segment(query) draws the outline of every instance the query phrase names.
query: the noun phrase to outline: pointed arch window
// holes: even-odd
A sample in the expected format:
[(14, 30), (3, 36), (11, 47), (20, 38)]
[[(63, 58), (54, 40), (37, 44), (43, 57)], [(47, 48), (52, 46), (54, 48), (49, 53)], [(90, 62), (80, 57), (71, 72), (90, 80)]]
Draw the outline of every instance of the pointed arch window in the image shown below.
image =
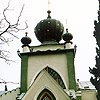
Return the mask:
[(46, 67), (45, 69), (56, 81), (64, 90), (66, 88), (64, 83), (60, 75), (54, 70), (49, 67)]
[[(46, 70), (53, 78), (63, 89), (66, 89), (65, 85), (61, 77), (56, 71), (51, 68), (47, 66), (47, 67), (43, 69)], [(38, 77), (41, 72), (39, 72), (35, 79)]]
[(37, 100), (56, 100), (56, 99), (52, 92), (47, 89), (44, 89), (39, 95), (37, 98)]

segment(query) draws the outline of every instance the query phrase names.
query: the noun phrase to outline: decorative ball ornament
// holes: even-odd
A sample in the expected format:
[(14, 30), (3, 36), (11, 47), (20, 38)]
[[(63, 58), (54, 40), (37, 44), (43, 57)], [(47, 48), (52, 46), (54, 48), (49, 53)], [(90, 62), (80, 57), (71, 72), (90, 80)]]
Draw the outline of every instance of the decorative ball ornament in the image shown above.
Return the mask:
[(61, 39), (64, 29), (63, 25), (59, 20), (53, 19), (52, 19), (50, 15), (51, 11), (49, 10), (47, 11), (48, 15), (47, 19), (41, 20), (36, 26), (34, 30), (36, 36), (38, 40), (42, 43), (48, 41), (54, 41), (59, 42)]
[(67, 33), (63, 34), (63, 40), (67, 42), (65, 43), (72, 43), (71, 40), (73, 39), (73, 35), (67, 31), (69, 30), (67, 29), (66, 28), (66, 32)]
[(28, 33), (26, 31), (25, 35), (26, 33), (26, 36), (21, 39), (22, 44), (25, 46), (25, 45), (28, 46), (31, 42), (31, 38), (27, 36)]

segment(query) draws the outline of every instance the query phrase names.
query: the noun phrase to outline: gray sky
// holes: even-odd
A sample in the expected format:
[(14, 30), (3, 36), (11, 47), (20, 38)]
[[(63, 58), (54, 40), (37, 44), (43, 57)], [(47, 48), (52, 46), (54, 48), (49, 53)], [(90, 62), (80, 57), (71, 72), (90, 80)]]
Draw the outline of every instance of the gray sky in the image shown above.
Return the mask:
[[(51, 17), (59, 20), (64, 24), (65, 28), (67, 27), (70, 33), (72, 33), (74, 37), (73, 41), (73, 45), (77, 44), (77, 50), (75, 59), (75, 63), (76, 79), (78, 79), (78, 78), (82, 81), (86, 80), (86, 81), (90, 79), (91, 76), (89, 72), (88, 73), (89, 67), (94, 67), (95, 65), (95, 48), (96, 44), (95, 39), (93, 36), (94, 26), (94, 20), (97, 20), (98, 0), (55, 0), (51, 0), (50, 11), (51, 9)], [(0, 47), (1, 48), (6, 48), (11, 51), (11, 53), (10, 57), (16, 61), (16, 63), (12, 63), (9, 65), (8, 65), (4, 62), (1, 59), (0, 62), (1, 66), (0, 73), (0, 78), (2, 78), (6, 81), (20, 82), (20, 60), (18, 56), (17, 55), (17, 50), (20, 49), (21, 51), (21, 45), (20, 40), (24, 35), (24, 33), (27, 31), (29, 33), (28, 36), (30, 36), (32, 40), (32, 44), (30, 45), (38, 45), (40, 44), (36, 38), (34, 34), (34, 29), (37, 23), (41, 20), (47, 18), (47, 13), (46, 13), (48, 9), (48, 0), (11, 0), (10, 4), (10, 8), (13, 8), (13, 10), (10, 10), (7, 15), (9, 15), (8, 19), (12, 21), (10, 22), (14, 22), (18, 15), (20, 11), (23, 4), (25, 4), (24, 10), (21, 17), (21, 23), (27, 21), (28, 25), (28, 29), (25, 30), (25, 31), (21, 31), (16, 34), (20, 39), (16, 39), (15, 37), (13, 42), (9, 44), (10, 46), (5, 45), (2, 47)], [(1, 9), (0, 13), (7, 5), (7, 0), (0, 0), (0, 5)], [(4, 85), (2, 84), (0, 84), (1, 90), (4, 89)], [(13, 84), (12, 87), (13, 88), (18, 86)], [(7, 88), (11, 89), (10, 84)], [(67, 19), (67, 23), (66, 21)]]

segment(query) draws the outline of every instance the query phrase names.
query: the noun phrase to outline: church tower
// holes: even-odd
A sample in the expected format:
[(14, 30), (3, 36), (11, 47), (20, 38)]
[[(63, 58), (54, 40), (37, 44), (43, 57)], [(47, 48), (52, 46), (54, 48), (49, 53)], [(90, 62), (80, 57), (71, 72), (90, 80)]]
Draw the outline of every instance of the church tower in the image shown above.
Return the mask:
[[(23, 51), (24, 52), (20, 53), (21, 61), (21, 87), (20, 94), (25, 94), (23, 98), (20, 100), (71, 100), (76, 98), (75, 95), (76, 88), (75, 71), (74, 66), (75, 50), (72, 46), (72, 42), (71, 41), (73, 37), (71, 33), (68, 33), (68, 29), (66, 29), (66, 33), (64, 33), (64, 27), (62, 23), (58, 20), (54, 19), (52, 19), (50, 13), (52, 12), (49, 10), (48, 9), (47, 14), (48, 14), (47, 19), (44, 19), (39, 22), (36, 26), (34, 30), (35, 34), (37, 38), (41, 43), (41, 45), (35, 46), (29, 46), (30, 42), (31, 44), (31, 39), (27, 36), (27, 32), (26, 35), (26, 36), (21, 39)], [(59, 42), (63, 39), (64, 42), (62, 43)]]

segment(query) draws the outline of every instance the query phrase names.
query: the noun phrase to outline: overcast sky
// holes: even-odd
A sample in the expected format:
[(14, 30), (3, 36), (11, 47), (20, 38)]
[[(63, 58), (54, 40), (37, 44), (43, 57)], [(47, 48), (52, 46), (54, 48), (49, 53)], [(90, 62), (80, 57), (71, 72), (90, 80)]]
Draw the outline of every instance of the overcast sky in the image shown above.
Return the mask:
[[(96, 44), (94, 36), (93, 38), (94, 24), (94, 20), (97, 20), (97, 10), (99, 9), (98, 6), (98, 0), (51, 0), (50, 8), (51, 12), (51, 17), (53, 18), (61, 21), (65, 27), (65, 29), (68, 28), (69, 32), (73, 34), (74, 39), (73, 40), (73, 45), (77, 44), (77, 50), (75, 59), (75, 63), (76, 79), (80, 79), (82, 81), (89, 81), (89, 80), (91, 76), (88, 70), (89, 70), (89, 66), (92, 67), (96, 66), (95, 65), (95, 50)], [(16, 63), (12, 63), (9, 65), (7, 65), (4, 61), (0, 60), (0, 65), (1, 63), (0, 70), (0, 78), (4, 79), (6, 81), (19, 82), (20, 80), (20, 59), (17, 55), (17, 50), (20, 49), (21, 51), (21, 45), (20, 40), (24, 35), (24, 34), (27, 30), (28, 34), (29, 32), (28, 36), (30, 36), (32, 40), (31, 46), (32, 45), (38, 45), (40, 44), (36, 38), (34, 34), (34, 29), (37, 23), (41, 20), (47, 18), (48, 2), (48, 0), (11, 0), (10, 5), (10, 9), (12, 9), (8, 12), (7, 13), (8, 18), (12, 23), (15, 22), (16, 19), (20, 11), (23, 4), (25, 5), (24, 8), (24, 10), (20, 19), (20, 20), (23, 25), (23, 22), (27, 21), (28, 25), (28, 29), (25, 30), (25, 31), (21, 31), (17, 34), (15, 35), (19, 36), (20, 39), (17, 39), (15, 37), (13, 42), (8, 45), (10, 46), (5, 45), (2, 47), (0, 45), (0, 48), (4, 48), (5, 49), (10, 50), (11, 54), (11, 56), (10, 57), (16, 61)], [(0, 0), (0, 11), (2, 14), (2, 10), (7, 6), (7, 0)], [(4, 89), (4, 85), (2, 84), (0, 84), (1, 90)], [(17, 86), (13, 84), (13, 88)], [(10, 88), (9, 85), (8, 88)]]

